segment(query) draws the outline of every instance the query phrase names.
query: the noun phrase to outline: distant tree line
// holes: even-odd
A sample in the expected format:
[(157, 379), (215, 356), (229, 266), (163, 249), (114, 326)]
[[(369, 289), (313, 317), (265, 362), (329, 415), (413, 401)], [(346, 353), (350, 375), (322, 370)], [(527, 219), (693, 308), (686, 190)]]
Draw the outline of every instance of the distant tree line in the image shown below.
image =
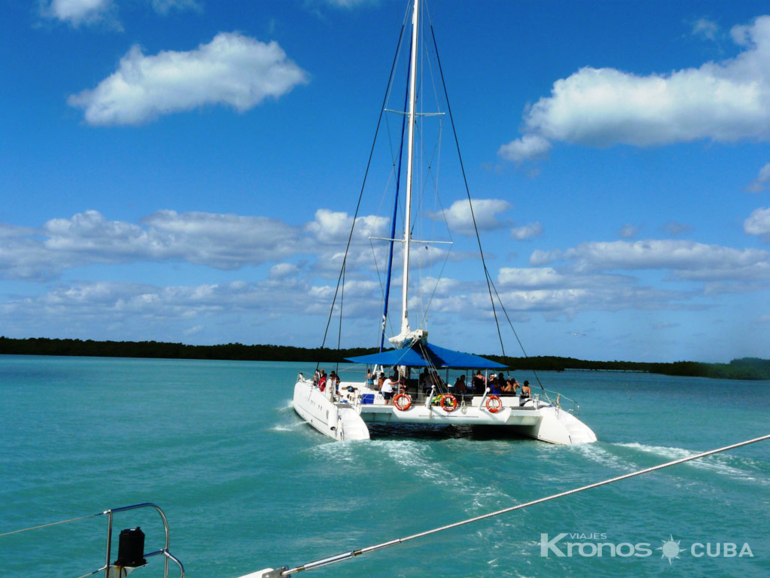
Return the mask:
[(732, 360), (729, 364), (721, 364), (681, 361), (671, 363), (614, 361), (590, 361), (564, 357), (542, 356), (525, 358), (493, 356), (488, 357), (513, 369), (551, 371), (563, 371), (571, 369), (602, 371), (619, 371), (642, 372), (676, 376), (686, 376), (725, 379), (756, 380), (770, 380), (770, 360), (755, 358), (744, 358)]
[[(376, 353), (377, 348), (353, 348), (345, 349), (307, 348), (273, 345), (245, 345), (238, 343), (208, 346), (203, 346), (151, 341), (134, 342), (128, 341), (95, 341), (91, 340), (38, 338), (20, 339), (0, 337), (0, 354), (70, 356), (153, 358), (268, 361), (298, 361), (331, 363), (342, 362), (346, 358)], [(725, 379), (758, 380), (770, 380), (770, 360), (755, 358), (744, 358), (732, 360), (729, 364), (714, 364), (685, 361), (670, 363), (657, 363), (614, 361), (590, 361), (566, 357), (542, 356), (525, 358), (491, 355), (483, 356), (505, 365), (513, 370), (560, 371), (571, 370), (618, 371), (643, 372), (676, 376), (690, 376)]]
[(128, 341), (101, 341), (70, 339), (55, 339), (41, 338), (19, 339), (0, 337), (0, 354), (70, 356), (191, 359), (223, 360), (277, 361), (342, 362), (344, 358), (374, 353), (378, 349), (370, 348), (332, 349), (324, 348), (306, 348), (272, 345), (245, 345), (238, 343), (208, 346), (203, 346), (151, 341), (134, 342)]

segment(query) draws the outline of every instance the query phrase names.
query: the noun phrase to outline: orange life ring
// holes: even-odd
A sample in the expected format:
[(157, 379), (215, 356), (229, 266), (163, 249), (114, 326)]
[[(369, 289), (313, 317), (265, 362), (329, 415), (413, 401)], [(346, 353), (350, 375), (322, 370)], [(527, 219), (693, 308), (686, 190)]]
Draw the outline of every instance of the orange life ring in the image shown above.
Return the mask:
[[(393, 400), (393, 404), (398, 410), (403, 411), (407, 411), (411, 407), (412, 401), (410, 395), (403, 393), (399, 393)], [(402, 398), (406, 400), (405, 405), (403, 405), (399, 402)]]
[[(445, 394), (441, 399), (440, 404), (442, 408), (445, 412), (450, 412), (454, 411), (457, 407), (457, 401), (455, 397), (451, 394)], [(444, 402), (451, 399), (451, 406), (448, 407)]]
[[(497, 395), (490, 395), (486, 401), (486, 406), (487, 410), (491, 413), (496, 413), (500, 411), (503, 407), (502, 402)], [(490, 404), (493, 400), (497, 403), (494, 407), (490, 407)]]

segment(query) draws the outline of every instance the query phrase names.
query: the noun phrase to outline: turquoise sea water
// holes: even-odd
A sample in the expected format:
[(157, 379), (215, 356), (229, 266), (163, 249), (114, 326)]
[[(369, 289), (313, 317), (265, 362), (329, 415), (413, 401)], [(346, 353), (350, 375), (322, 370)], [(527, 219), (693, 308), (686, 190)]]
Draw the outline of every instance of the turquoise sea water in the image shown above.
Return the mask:
[[(377, 430), (371, 442), (335, 444), (304, 425), (288, 406), (297, 372), (312, 372), (313, 364), (0, 356), (0, 533), (147, 501), (163, 507), (171, 525), (171, 551), (185, 563), (188, 577), (232, 578), (266, 567), (291, 566), (403, 536), (727, 444), (770, 433), (770, 383), (722, 381), (617, 373), (542, 373), (543, 384), (581, 402), (581, 418), (597, 433), (600, 443), (574, 447), (556, 447), (533, 441), (464, 430)], [(310, 572), (308, 576), (457, 577), (770, 576), (770, 442), (544, 504)], [(106, 516), (0, 538), (0, 577), (81, 576), (103, 565)], [(162, 546), (157, 515), (148, 511), (115, 514), (115, 549), (119, 530), (140, 525), (147, 534), (147, 551)], [(592, 555), (597, 544), (649, 544), (649, 556)], [(556, 545), (566, 556), (541, 553), (542, 534), (551, 539), (562, 533), (600, 536), (566, 537)], [(162, 566), (157, 559), (131, 577), (162, 576)], [(725, 543), (749, 547), (753, 556), (724, 556)], [(672, 536), (680, 555), (670, 561), (659, 548)], [(702, 557), (693, 556), (694, 543), (704, 544)], [(570, 557), (565, 542), (582, 543), (574, 548)], [(516, 371), (519, 380), (533, 376)]]

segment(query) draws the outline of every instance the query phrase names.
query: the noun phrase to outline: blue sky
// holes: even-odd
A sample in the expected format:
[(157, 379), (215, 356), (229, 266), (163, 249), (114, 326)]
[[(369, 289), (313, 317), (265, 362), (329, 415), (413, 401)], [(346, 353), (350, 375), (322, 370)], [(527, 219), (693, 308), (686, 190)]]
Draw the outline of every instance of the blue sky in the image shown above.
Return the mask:
[[(188, 0), (2, 0), (0, 78), (0, 334), (7, 336), (179, 341), (204, 344), (233, 342), (320, 346), (406, 3), (401, 0), (263, 0), (259, 2)], [(728, 361), (738, 356), (767, 356), (770, 339), (770, 19), (765, 2), (548, 2), (431, 0), (429, 5), (489, 271), (529, 355), (561, 355), (592, 359)], [(421, 155), (420, 182), (439, 181), (439, 205), (430, 186), (421, 189), (416, 236), (455, 242), (418, 248), (411, 310), (412, 325), (426, 324), (435, 343), (478, 353), (500, 352), (489, 304), (447, 116), (425, 119), (424, 148), (433, 151), (432, 137), (442, 128), (440, 172), (427, 172)], [(390, 113), (375, 152), (346, 275), (342, 345), (376, 345), (385, 245), (368, 237), (389, 234), (391, 143), (400, 129), (399, 117)], [(430, 69), (425, 69), (423, 111), (446, 110), (443, 102), (431, 103)], [(503, 327), (507, 354), (520, 354), (510, 329)], [(403, 81), (398, 81), (388, 107), (403, 106)], [(390, 307), (398, 314), (397, 289)]]

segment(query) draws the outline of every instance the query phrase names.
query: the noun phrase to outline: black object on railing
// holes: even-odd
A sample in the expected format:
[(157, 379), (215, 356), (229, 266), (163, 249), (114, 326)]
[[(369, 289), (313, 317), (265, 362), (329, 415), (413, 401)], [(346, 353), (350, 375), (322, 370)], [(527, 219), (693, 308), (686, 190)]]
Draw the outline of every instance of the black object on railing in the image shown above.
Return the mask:
[(133, 568), (143, 566), (147, 563), (144, 556), (145, 533), (138, 527), (134, 529), (125, 529), (121, 531), (119, 538), (118, 558), (114, 563), (115, 566)]

